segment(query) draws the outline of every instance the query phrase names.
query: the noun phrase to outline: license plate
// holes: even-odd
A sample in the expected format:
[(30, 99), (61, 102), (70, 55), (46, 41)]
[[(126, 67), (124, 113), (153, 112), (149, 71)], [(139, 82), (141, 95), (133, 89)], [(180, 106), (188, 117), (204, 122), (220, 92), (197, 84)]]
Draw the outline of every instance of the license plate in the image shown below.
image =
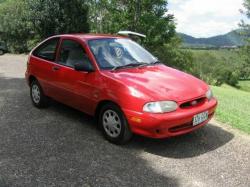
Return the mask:
[(195, 126), (207, 120), (208, 118), (208, 111), (204, 111), (206, 112), (203, 112), (194, 116), (193, 119), (193, 126)]

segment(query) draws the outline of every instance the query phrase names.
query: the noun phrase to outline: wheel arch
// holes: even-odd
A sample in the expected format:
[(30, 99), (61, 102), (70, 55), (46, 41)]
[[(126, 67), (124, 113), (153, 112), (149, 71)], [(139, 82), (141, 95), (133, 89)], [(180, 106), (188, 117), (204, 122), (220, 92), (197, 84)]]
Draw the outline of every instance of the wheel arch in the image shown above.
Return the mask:
[(32, 75), (30, 75), (28, 79), (28, 85), (31, 86), (31, 83), (36, 80), (38, 79), (34, 76)]
[(103, 100), (99, 102), (96, 107), (94, 115), (97, 120), (102, 107), (105, 106), (105, 105), (110, 103), (115, 105), (119, 107), (120, 108), (121, 108), (119, 104), (111, 100)]

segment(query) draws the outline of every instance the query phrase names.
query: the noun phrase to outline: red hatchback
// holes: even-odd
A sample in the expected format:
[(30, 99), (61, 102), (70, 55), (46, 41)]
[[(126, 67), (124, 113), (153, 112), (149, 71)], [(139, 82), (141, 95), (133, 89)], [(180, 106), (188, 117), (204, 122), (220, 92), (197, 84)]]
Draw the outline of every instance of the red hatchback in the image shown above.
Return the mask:
[(33, 104), (39, 108), (48, 106), (49, 97), (88, 114), (96, 117), (105, 137), (111, 142), (119, 144), (124, 143), (130, 139), (133, 133), (153, 138), (164, 138), (184, 134), (195, 130), (207, 124), (214, 114), (217, 104), (208, 85), (202, 81), (190, 75), (172, 68), (160, 63), (156, 58), (142, 47), (127, 37), (104, 35), (82, 34), (74, 34), (70, 35), (61, 35), (52, 37), (46, 40), (39, 45), (30, 53), (27, 65), (26, 78), (30, 88), (30, 93)]

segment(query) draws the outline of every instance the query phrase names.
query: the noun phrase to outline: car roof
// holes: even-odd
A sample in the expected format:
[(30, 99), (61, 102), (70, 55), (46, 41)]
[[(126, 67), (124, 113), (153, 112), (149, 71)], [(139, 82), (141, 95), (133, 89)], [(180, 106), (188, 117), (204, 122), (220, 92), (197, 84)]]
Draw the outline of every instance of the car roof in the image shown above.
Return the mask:
[(129, 38), (126, 36), (115, 35), (105, 34), (94, 34), (90, 33), (90, 34), (77, 33), (75, 34), (66, 34), (54, 36), (52, 37), (68, 37), (77, 38), (85, 40), (99, 39), (108, 38)]

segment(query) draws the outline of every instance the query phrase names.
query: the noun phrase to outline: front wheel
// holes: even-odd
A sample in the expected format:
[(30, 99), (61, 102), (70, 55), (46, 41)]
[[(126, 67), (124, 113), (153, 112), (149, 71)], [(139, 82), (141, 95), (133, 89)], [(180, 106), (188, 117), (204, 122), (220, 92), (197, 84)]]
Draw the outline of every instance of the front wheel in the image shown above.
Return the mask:
[(113, 143), (118, 144), (123, 144), (127, 142), (131, 139), (132, 135), (132, 133), (129, 128), (126, 118), (121, 110), (117, 105), (111, 103), (106, 105), (101, 109), (101, 111), (99, 117), (99, 122), (102, 129), (104, 135), (107, 140)]
[(44, 108), (48, 106), (49, 104), (49, 99), (48, 97), (44, 95), (43, 91), (38, 81), (36, 80), (35, 80), (31, 83), (30, 90), (30, 94), (33, 105), (38, 108)]

